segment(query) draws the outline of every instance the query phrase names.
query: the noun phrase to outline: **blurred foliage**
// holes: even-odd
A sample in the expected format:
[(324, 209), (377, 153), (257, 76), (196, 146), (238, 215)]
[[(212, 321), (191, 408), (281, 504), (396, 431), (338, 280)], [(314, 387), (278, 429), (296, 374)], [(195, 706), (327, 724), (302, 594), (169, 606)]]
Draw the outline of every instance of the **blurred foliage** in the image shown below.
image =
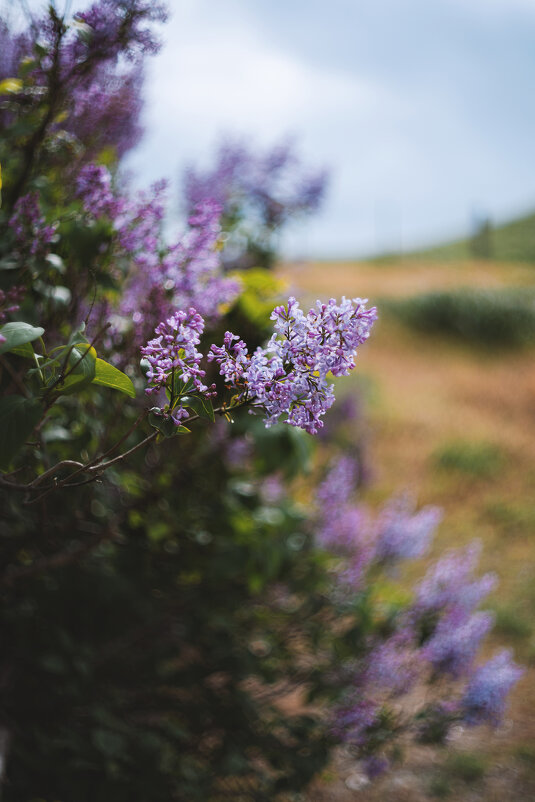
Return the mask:
[(384, 309), (417, 330), (456, 337), (466, 342), (491, 348), (520, 346), (535, 343), (535, 291), (529, 288), (523, 289), (478, 290), (468, 289), (452, 291), (436, 291), (402, 300), (390, 301), (383, 305)]
[(486, 478), (498, 475), (503, 467), (504, 455), (500, 448), (491, 443), (456, 440), (445, 444), (437, 449), (433, 455), (434, 462), (437, 467), (445, 470), (458, 472), (469, 476)]
[(483, 756), (470, 752), (451, 752), (445, 763), (445, 769), (448, 775), (453, 779), (459, 779), (467, 783), (473, 783), (483, 778), (487, 768), (487, 763)]

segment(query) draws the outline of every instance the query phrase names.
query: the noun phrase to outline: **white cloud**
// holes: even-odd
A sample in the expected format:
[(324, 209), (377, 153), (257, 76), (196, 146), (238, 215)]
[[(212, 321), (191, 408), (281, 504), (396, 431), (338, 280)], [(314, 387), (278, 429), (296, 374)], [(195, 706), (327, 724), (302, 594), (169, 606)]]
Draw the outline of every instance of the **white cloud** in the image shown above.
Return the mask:
[(270, 45), (257, 30), (245, 24), (214, 24), (212, 28), (199, 18), (200, 3), (190, 12), (174, 19), (167, 34), (168, 43), (151, 68), (147, 85), (146, 118), (149, 137), (143, 150), (159, 163), (175, 164), (184, 156), (204, 154), (222, 130), (250, 136), (263, 142), (271, 142), (289, 132), (301, 133), (316, 128), (327, 120), (344, 119), (344, 109), (352, 121), (368, 119), (382, 99), (382, 92), (371, 84), (344, 73), (316, 67)]

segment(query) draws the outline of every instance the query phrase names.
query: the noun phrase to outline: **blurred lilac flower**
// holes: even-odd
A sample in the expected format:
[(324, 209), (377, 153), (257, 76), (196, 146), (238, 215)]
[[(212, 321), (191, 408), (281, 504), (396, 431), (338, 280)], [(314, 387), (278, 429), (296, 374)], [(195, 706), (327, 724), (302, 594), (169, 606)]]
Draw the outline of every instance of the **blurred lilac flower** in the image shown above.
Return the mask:
[(184, 175), (184, 191), (186, 206), (190, 210), (204, 198), (212, 198), (221, 206), (229, 237), (224, 256), (227, 267), (247, 268), (258, 264), (268, 266), (272, 263), (275, 251), (274, 235), (293, 217), (315, 212), (323, 199), (327, 182), (326, 171), (310, 171), (304, 167), (297, 156), (294, 143), (288, 139), (263, 153), (253, 150), (243, 141), (227, 139), (222, 142), (217, 153), (214, 167), (204, 172), (190, 167)]
[(374, 539), (376, 551), (376, 559), (385, 562), (392, 562), (420, 557), (428, 550), (436, 528), (442, 517), (440, 508), (428, 506), (415, 513), (413, 505), (408, 497), (404, 496), (389, 501), (380, 513), (375, 523)]
[(223, 141), (217, 152), (215, 167), (203, 173), (189, 166), (184, 175), (184, 189), (186, 202), (191, 209), (203, 199), (212, 198), (222, 206), (225, 214), (232, 214), (234, 206), (244, 203), (253, 204), (257, 215), (269, 226), (279, 225), (296, 212), (307, 213), (317, 210), (324, 195), (327, 179), (326, 171), (307, 172), (297, 156), (294, 143), (288, 139), (262, 154), (249, 149), (244, 142), (228, 139)]
[(218, 245), (221, 230), (219, 222), (221, 208), (210, 200), (199, 204), (189, 218), (189, 228), (174, 242), (167, 244), (163, 236), (166, 182), (157, 182), (148, 195), (143, 193), (133, 201), (115, 192), (109, 171), (101, 165), (90, 164), (81, 168), (77, 182), (77, 192), (83, 203), (86, 214), (96, 219), (104, 215), (111, 220), (115, 233), (113, 248), (115, 255), (127, 268), (126, 288), (120, 300), (118, 314), (133, 323), (137, 343), (147, 339), (157, 323), (172, 314), (173, 309), (195, 308), (198, 313), (211, 322), (218, 318), (222, 305), (232, 302), (240, 291), (239, 282), (223, 275)]
[(507, 696), (513, 686), (523, 674), (524, 670), (513, 662), (510, 650), (504, 650), (477, 668), (469, 682), (462, 701), (462, 708), (466, 722), (473, 725), (487, 722), (496, 726), (504, 715)]
[[(4, 322), (7, 315), (15, 312), (19, 310), (21, 301), (22, 301), (26, 293), (26, 288), (21, 285), (19, 286), (15, 286), (6, 291), (0, 290), (0, 323)], [(5, 342), (5, 337), (1, 339)]]
[(367, 731), (377, 723), (380, 709), (376, 702), (366, 699), (355, 693), (351, 693), (332, 711), (331, 730), (332, 734), (341, 741), (357, 746), (362, 746), (366, 743)]
[(422, 664), (418, 657), (414, 641), (414, 633), (409, 629), (405, 628), (396, 632), (390, 637), (372, 650), (367, 661), (368, 668), (365, 676), (367, 683), (390, 692), (395, 695), (407, 692), (415, 683), (422, 671)]
[(424, 578), (417, 587), (414, 607), (417, 612), (436, 612), (448, 607), (460, 608), (466, 613), (471, 612), (488, 593), (495, 587), (497, 579), (494, 574), (488, 573), (478, 579), (473, 579), (473, 573), (478, 561), (480, 549), (479, 544), (475, 543), (464, 549), (449, 552), (430, 568)]
[(16, 247), (21, 254), (44, 258), (50, 251), (50, 246), (54, 239), (57, 225), (48, 225), (41, 211), (37, 192), (32, 192), (20, 198), (16, 203), (11, 217), (9, 221), (9, 226), (15, 235)]
[(457, 607), (450, 611), (440, 619), (432, 636), (425, 644), (422, 650), (422, 656), (432, 665), (435, 672), (445, 673), (457, 678), (464, 674), (468, 671), (484, 637), (492, 627), (493, 621), (493, 615), (487, 612), (480, 612), (467, 616), (463, 610)]
[(388, 769), (390, 765), (389, 761), (384, 756), (376, 755), (372, 755), (363, 760), (363, 767), (367, 777), (371, 780), (375, 779), (385, 773)]

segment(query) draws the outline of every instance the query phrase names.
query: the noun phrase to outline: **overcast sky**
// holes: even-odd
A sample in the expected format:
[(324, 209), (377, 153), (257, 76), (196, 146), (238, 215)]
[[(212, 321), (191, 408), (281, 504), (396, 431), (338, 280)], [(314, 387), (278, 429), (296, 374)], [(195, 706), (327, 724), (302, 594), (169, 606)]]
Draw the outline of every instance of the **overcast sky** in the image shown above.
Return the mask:
[(474, 218), (486, 214), (499, 221), (535, 207), (535, 108), (533, 92), (535, 73), (535, 0), (183, 0), (170, 0), (171, 20), (162, 30), (165, 46), (148, 68), (144, 119), (147, 135), (129, 163), (144, 182), (166, 175), (176, 183), (185, 163), (192, 161), (206, 163), (221, 133), (243, 135), (260, 144), (269, 144), (289, 133), (295, 134), (309, 163), (332, 168), (330, 192), (322, 214), (295, 230), (285, 245), (294, 255), (353, 256), (390, 248), (406, 248), (467, 232)]

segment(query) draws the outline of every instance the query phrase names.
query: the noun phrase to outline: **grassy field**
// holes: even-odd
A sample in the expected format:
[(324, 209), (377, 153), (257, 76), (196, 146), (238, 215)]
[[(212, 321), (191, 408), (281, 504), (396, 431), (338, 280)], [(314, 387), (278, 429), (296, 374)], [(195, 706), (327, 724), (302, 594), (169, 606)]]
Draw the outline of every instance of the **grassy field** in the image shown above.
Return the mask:
[[(436, 558), (444, 549), (480, 539), (482, 543), (481, 571), (494, 570), (501, 583), (488, 602), (496, 614), (495, 634), (487, 642), (488, 653), (504, 646), (513, 647), (519, 661), (530, 667), (535, 660), (535, 348), (489, 350), (445, 337), (413, 331), (385, 313), (381, 316), (371, 340), (360, 350), (358, 367), (350, 380), (365, 396), (373, 477), (364, 494), (366, 502), (377, 504), (394, 492), (409, 490), (423, 504), (439, 504), (445, 512), (430, 559)], [(315, 802), (362, 800), (367, 802), (389, 800), (417, 802), (435, 798), (482, 802), (535, 799), (535, 670), (530, 668), (515, 691), (505, 724), (499, 729), (458, 730), (447, 751), (412, 747), (402, 770), (358, 790), (362, 780), (352, 759), (345, 755), (308, 797)], [(423, 291), (469, 287), (534, 286), (535, 268), (528, 265), (465, 261), (449, 264), (406, 260), (392, 264), (328, 263), (288, 266), (281, 271), (302, 301), (331, 296), (366, 296), (381, 308), (380, 299), (407, 297)], [(424, 562), (411, 568), (412, 580), (426, 568)]]

